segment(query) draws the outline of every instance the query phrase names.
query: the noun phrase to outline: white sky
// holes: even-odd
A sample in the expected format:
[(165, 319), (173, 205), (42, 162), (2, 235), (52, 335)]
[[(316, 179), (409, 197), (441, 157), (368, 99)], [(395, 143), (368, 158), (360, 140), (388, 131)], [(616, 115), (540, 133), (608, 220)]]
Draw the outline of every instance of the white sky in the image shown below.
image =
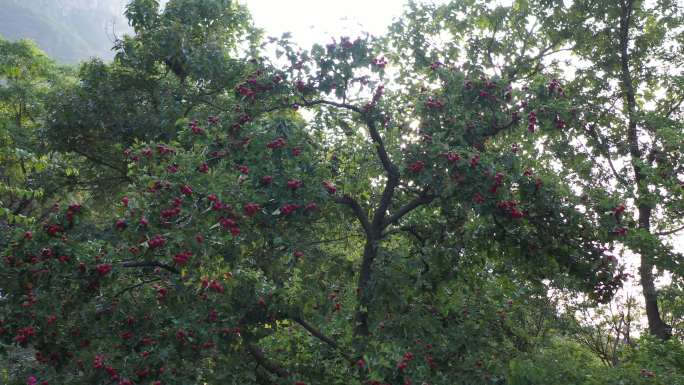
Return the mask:
[(247, 5), (252, 14), (256, 26), (265, 29), (267, 36), (280, 36), (285, 32), (291, 32), (293, 36), (292, 40), (298, 43), (303, 48), (310, 48), (311, 44), (316, 43), (326, 44), (331, 42), (331, 37), (335, 37), (339, 41), (340, 36), (357, 37), (361, 32), (366, 31), (374, 35), (383, 34), (392, 20), (401, 15), (406, 0), (255, 0), (238, 0), (243, 4)]

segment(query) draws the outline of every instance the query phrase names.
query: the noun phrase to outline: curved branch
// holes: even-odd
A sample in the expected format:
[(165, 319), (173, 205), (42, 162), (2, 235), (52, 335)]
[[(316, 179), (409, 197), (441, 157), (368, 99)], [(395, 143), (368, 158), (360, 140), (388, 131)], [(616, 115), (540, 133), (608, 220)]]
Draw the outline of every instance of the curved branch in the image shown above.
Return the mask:
[(391, 224), (396, 223), (405, 215), (422, 205), (427, 204), (433, 201), (436, 197), (436, 195), (428, 193), (424, 191), (417, 197), (408, 203), (401, 207), (393, 214), (383, 223), (383, 228), (385, 228)]
[(341, 197), (337, 197), (333, 200), (337, 203), (349, 206), (354, 214), (361, 224), (367, 236), (370, 236), (371, 232), (371, 226), (367, 215), (363, 209), (358, 203), (355, 199), (348, 195), (346, 195)]
[(684, 230), (684, 224), (683, 226), (673, 229), (661, 232), (654, 233), (654, 235), (663, 236), (671, 235), (683, 230)]

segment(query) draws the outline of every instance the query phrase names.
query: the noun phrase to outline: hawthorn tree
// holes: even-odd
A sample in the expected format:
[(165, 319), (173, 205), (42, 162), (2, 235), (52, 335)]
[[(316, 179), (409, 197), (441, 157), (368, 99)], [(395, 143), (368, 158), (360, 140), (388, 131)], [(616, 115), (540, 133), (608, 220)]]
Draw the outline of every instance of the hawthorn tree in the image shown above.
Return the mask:
[(111, 64), (95, 59), (81, 63), (77, 72), (79, 81), (54, 90), (54, 97), (48, 108), (47, 124), (43, 136), (51, 150), (68, 155), (79, 164), (80, 173), (77, 184), (80, 189), (91, 191), (91, 198), (111, 204), (112, 192), (129, 183), (127, 165), (120, 156), (121, 151), (137, 141), (173, 140), (176, 134), (174, 122), (193, 113), (206, 113), (207, 108), (223, 108), (236, 84), (245, 76), (247, 52), (238, 51), (238, 47), (250, 46), (259, 36), (252, 26), (249, 16), (243, 7), (234, 2), (222, 0), (200, 1), (168, 1), (162, 11), (158, 0), (129, 2), (125, 12), (134, 31), (132, 36), (124, 36), (114, 42), (115, 57)]
[[(88, 206), (72, 201), (55, 207), (51, 217), (33, 228), (17, 229), (0, 266), (0, 336), (3, 342), (33, 349), (39, 366), (20, 381), (31, 383), (134, 384), (242, 383), (251, 384), (472, 384), (505, 382), (506, 358), (528, 349), (533, 329), (543, 333), (544, 324), (534, 325), (529, 308), (544, 301), (547, 285), (587, 292), (595, 301), (607, 301), (625, 278), (609, 245), (620, 217), (582, 202), (562, 178), (535, 165), (512, 138), (533, 140), (558, 122), (549, 111), (569, 103), (558, 80), (539, 76), (520, 86), (507, 75), (493, 76), (479, 68), (421, 54), (429, 51), (430, 41), (417, 38), (409, 48), (422, 60), (397, 60), (407, 46), (400, 44), (422, 34), (400, 30), (395, 45), (371, 38), (343, 39), (304, 52), (284, 39), (271, 41), (281, 58), (236, 61), (241, 80), (213, 85), (221, 91), (210, 115), (206, 110), (157, 123), (160, 132), (173, 132), (172, 138), (133, 142), (121, 152), (129, 183), (108, 213), (92, 215)], [(129, 10), (147, 9), (156, 2), (135, 1)], [(136, 18), (142, 25), (158, 16), (153, 12)]]

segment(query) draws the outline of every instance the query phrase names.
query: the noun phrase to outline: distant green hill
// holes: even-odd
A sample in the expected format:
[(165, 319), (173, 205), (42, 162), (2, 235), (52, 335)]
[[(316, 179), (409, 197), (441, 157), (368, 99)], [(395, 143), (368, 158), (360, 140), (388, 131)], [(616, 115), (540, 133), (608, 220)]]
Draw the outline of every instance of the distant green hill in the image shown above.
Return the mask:
[(109, 0), (109, 4), (98, 5), (97, 0), (90, 0), (90, 2), (74, 2), (55, 0), (49, 2), (38, 0), (0, 0), (0, 36), (10, 40), (16, 40), (24, 38), (35, 40), (41, 49), (53, 58), (62, 63), (74, 63), (92, 57), (99, 57), (109, 61), (113, 55), (111, 49), (113, 42), (111, 22), (115, 19), (117, 35), (129, 31), (128, 26), (124, 24), (122, 17), (114, 12), (119, 0)]

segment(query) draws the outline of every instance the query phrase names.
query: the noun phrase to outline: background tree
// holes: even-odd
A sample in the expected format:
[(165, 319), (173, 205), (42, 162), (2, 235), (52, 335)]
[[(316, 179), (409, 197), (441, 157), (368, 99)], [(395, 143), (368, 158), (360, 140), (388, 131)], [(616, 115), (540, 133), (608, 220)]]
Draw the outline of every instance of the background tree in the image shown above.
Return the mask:
[(62, 183), (67, 170), (62, 162), (48, 152), (39, 139), (45, 123), (46, 107), (52, 89), (62, 87), (66, 82), (66, 71), (60, 68), (32, 43), (28, 41), (10, 42), (0, 39), (0, 227), (4, 230), (0, 240), (1, 247), (6, 246), (8, 229), (16, 224), (26, 224), (42, 214), (45, 207), (44, 201), (57, 195), (57, 178)]
[[(394, 26), (395, 33), (409, 33), (399, 46), (419, 66), (434, 60), (447, 61), (460, 60), (459, 64), (507, 77), (511, 81), (542, 93), (540, 78), (556, 78), (557, 82), (548, 84), (548, 94), (559, 92), (572, 96), (563, 103), (553, 106), (544, 101), (525, 110), (531, 131), (539, 133), (521, 141), (524, 149), (521, 154), (537, 161), (537, 166), (560, 174), (585, 196), (584, 204), (605, 212), (613, 210), (615, 243), (640, 256), (639, 280), (644, 297), (650, 333), (667, 339), (672, 329), (660, 317), (654, 271), (654, 267), (680, 274), (681, 255), (673, 250), (670, 236), (681, 230), (678, 225), (681, 209), (682, 182), (680, 153), (682, 141), (680, 83), (680, 74), (676, 67), (682, 58), (679, 27), (682, 21), (681, 7), (670, 1), (652, 3), (630, 0), (615, 2), (578, 1), (569, 4), (558, 1), (516, 1), (510, 6), (494, 6), (487, 2), (454, 2), (438, 7), (411, 7), (411, 17)], [(547, 124), (536, 124), (540, 116), (546, 117)], [(416, 49), (421, 44), (430, 44), (427, 51)]]

